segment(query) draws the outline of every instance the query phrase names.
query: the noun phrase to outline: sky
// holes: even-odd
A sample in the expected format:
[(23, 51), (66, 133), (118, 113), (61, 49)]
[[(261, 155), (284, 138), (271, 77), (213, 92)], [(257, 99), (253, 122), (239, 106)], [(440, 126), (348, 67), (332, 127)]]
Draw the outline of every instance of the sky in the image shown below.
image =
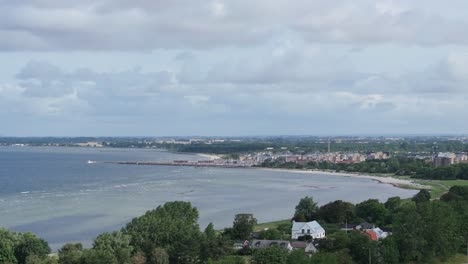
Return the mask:
[(441, 1), (437, 0), (293, 0), (213, 0), (199, 1), (187, 0), (155, 1), (133, 0), (24, 0), (18, 1), (0, 0), (0, 136), (191, 136), (317, 135), (424, 134), (468, 134), (468, 33), (468, 0)]

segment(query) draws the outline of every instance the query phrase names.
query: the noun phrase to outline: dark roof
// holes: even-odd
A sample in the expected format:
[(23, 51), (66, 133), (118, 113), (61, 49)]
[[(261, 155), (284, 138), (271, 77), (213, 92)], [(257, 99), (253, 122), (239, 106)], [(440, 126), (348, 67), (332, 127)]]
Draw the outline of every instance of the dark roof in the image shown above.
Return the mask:
[(370, 223), (366, 222), (361, 223), (358, 225), (360, 225), (362, 229), (370, 229), (374, 228), (374, 225)]
[(307, 247), (307, 243), (302, 241), (293, 241), (292, 243), (291, 241), (291, 246), (294, 248), (301, 248), (305, 249)]
[(287, 248), (290, 243), (289, 241), (281, 240), (254, 240), (250, 243), (250, 247), (255, 248), (265, 248), (273, 246), (277, 246), (285, 248)]

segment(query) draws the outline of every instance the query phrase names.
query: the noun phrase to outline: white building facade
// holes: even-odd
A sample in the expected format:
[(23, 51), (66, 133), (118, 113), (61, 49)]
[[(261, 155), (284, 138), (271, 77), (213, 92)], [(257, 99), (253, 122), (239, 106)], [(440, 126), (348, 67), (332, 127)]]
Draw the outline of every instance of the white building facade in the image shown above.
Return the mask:
[(323, 227), (316, 221), (306, 222), (297, 222), (293, 221), (292, 229), (291, 231), (291, 235), (292, 239), (298, 239), (299, 237), (308, 235), (315, 239), (325, 238), (325, 231)]

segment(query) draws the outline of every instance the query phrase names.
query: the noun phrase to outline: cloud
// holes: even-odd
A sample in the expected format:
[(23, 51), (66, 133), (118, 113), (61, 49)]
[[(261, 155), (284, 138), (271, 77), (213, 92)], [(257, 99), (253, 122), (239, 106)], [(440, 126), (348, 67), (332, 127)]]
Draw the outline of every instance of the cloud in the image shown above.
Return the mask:
[(208, 1), (201, 3), (186, 0), (160, 1), (103, 0), (97, 1), (82, 0), (67, 2), (58, 0), (38, 1), (0, 1), (0, 50), (37, 51), (78, 50), (129, 50), (136, 51), (160, 49), (205, 49), (234, 46), (241, 47), (249, 47), (265, 43), (286, 33), (294, 34), (298, 37), (312, 43), (343, 43), (356, 46), (363, 46), (387, 43), (394, 43), (406, 45), (468, 45), (468, 38), (464, 32), (468, 24), (468, 19), (458, 14), (460, 10), (468, 8), (467, 2), (459, 1), (451, 6), (439, 1), (385, 1), (360, 0), (351, 2), (342, 0), (332, 1), (312, 1), (260, 0), (253, 3), (247, 0), (231, 1)]
[[(178, 134), (222, 135), (231, 134), (308, 134), (327, 133), (342, 134), (364, 131), (371, 133), (414, 132), (434, 131), (433, 123), (445, 124), (438, 131), (458, 127), (457, 123), (449, 123), (468, 118), (463, 108), (468, 102), (467, 81), (463, 75), (468, 57), (452, 54), (427, 69), (399, 74), (355, 72), (351, 67), (332, 67), (337, 59), (331, 57), (321, 58), (321, 52), (311, 53), (302, 59), (296, 52), (296, 47), (293, 43), (275, 56), (270, 56), (278, 50), (276, 45), (265, 51), (262, 61), (238, 59), (244, 63), (233, 63), (229, 60), (220, 60), (226, 63), (210, 65), (199, 63), (197, 56), (183, 56), (175, 61), (180, 67), (150, 71), (137, 67), (114, 71), (96, 71), (89, 68), (79, 68), (67, 70), (44, 61), (31, 61), (18, 71), (15, 82), (0, 84), (0, 115), (11, 130), (22, 131), (19, 124), (27, 122), (43, 133), (78, 134), (126, 135)], [(187, 78), (186, 74), (193, 65), (198, 65), (199, 78)], [(41, 120), (50, 125), (48, 129), (41, 124)], [(67, 128), (59, 125), (67, 123)], [(443, 87), (438, 84), (451, 84)]]

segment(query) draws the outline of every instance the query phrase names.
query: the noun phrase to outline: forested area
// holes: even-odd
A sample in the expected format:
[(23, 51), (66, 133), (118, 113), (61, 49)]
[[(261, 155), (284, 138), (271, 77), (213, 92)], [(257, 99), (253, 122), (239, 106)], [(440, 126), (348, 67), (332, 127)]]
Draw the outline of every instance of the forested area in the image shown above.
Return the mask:
[[(243, 248), (239, 250), (232, 249), (233, 241), (250, 239), (257, 220), (250, 214), (237, 214), (232, 227), (221, 231), (216, 231), (211, 223), (201, 232), (198, 222), (198, 211), (188, 202), (169, 202), (134, 219), (119, 231), (99, 235), (94, 241), (92, 248), (86, 249), (79, 243), (66, 244), (58, 251), (58, 257), (48, 257), (50, 249), (45, 241), (28, 232), (23, 234), (0, 229), (0, 263), (41, 264), (59, 263), (64, 264), (105, 264), (186, 263), (239, 264), (249, 263), (294, 264), (337, 263), (367, 263), (369, 257), (376, 263), (429, 263), (435, 260), (444, 260), (458, 253), (463, 253), (468, 242), (468, 187), (454, 186), (438, 200), (431, 201), (429, 193), (424, 190), (420, 192), (410, 200), (402, 200), (398, 197), (391, 197), (384, 203), (371, 199), (355, 205), (351, 203), (338, 200), (319, 207), (311, 197), (304, 197), (297, 205), (293, 219), (299, 221), (317, 220), (327, 229), (327, 237), (319, 243), (319, 252), (310, 257), (306, 256), (302, 250), (288, 251), (279, 247), (271, 247), (264, 249)], [(341, 231), (338, 224), (357, 223), (364, 221), (393, 230), (393, 234), (384, 239), (374, 241), (359, 231)], [(271, 239), (288, 239), (292, 225), (283, 224), (259, 233), (260, 238)]]
[(261, 167), (276, 168), (299, 169), (308, 169), (329, 170), (349, 172), (368, 173), (380, 173), (384, 174), (389, 173), (401, 176), (410, 176), (416, 178), (426, 179), (445, 180), (461, 179), (468, 180), (468, 164), (457, 164), (445, 167), (435, 167), (431, 164), (423, 160), (409, 157), (397, 157), (399, 156), (384, 160), (367, 160), (363, 162), (350, 164), (342, 163), (318, 162), (310, 162), (305, 164), (301, 164), (293, 162), (287, 162), (267, 160), (260, 165)]
[[(207, 144), (203, 142), (193, 142), (190, 144), (155, 144), (156, 146), (180, 152), (207, 153), (219, 154), (238, 153), (265, 151), (266, 148), (274, 148), (270, 151), (283, 151), (284, 148), (296, 154), (320, 152), (328, 152), (328, 142), (323, 140), (315, 139), (295, 139), (273, 138), (271, 139), (260, 139), (236, 141), (230, 141)], [(376, 152), (381, 151), (395, 153), (430, 153), (436, 149), (438, 152), (455, 152), (468, 151), (468, 145), (458, 141), (441, 141), (433, 142), (405, 140), (393, 142), (372, 139), (365, 142), (357, 141), (344, 141), (340, 143), (330, 142), (331, 152)], [(108, 146), (116, 146), (114, 143)]]

